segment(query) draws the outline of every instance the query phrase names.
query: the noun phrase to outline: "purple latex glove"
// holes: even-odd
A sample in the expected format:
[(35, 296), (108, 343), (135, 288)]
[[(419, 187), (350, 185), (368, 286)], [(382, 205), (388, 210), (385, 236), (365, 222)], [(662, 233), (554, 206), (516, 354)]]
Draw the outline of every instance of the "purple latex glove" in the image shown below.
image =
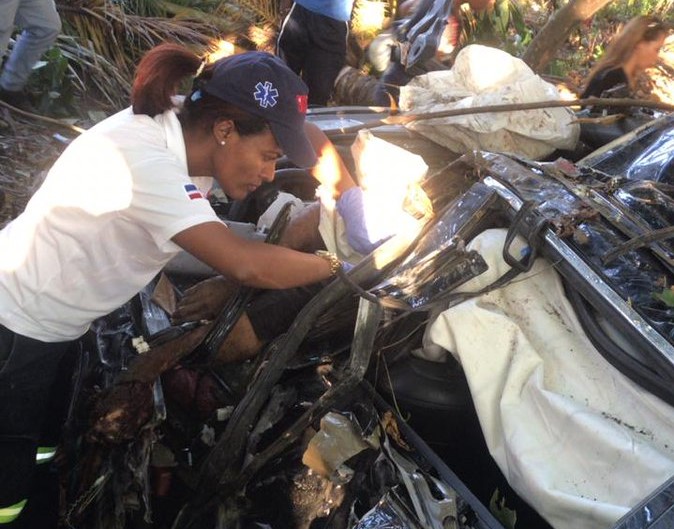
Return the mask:
[(387, 239), (394, 234), (392, 227), (382, 228), (381, 223), (376, 223), (377, 217), (377, 212), (368, 210), (363, 191), (360, 187), (353, 187), (344, 192), (337, 201), (336, 206), (338, 212), (344, 220), (348, 244), (358, 252), (365, 255), (371, 252)]

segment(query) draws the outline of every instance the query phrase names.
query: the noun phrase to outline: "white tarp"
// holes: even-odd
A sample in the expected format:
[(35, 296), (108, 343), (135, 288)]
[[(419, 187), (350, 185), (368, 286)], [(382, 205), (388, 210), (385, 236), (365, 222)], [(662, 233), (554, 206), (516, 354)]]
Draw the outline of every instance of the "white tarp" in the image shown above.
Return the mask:
[[(451, 70), (434, 71), (415, 78), (400, 90), (400, 108), (405, 111), (417, 113), (505, 104), (561, 100), (558, 90), (533, 72), (523, 61), (495, 48), (479, 45), (468, 45), (460, 51)], [(407, 127), (458, 153), (476, 150), (511, 153), (533, 159), (540, 159), (559, 149), (573, 150), (578, 140), (580, 131), (578, 124), (574, 123), (575, 115), (569, 108), (559, 107), (520, 111), (472, 114), (411, 122)]]
[[(427, 329), (426, 340), (433, 344), (425, 356), (438, 360), (437, 345), (455, 355), (465, 371), (489, 450), (513, 488), (557, 529), (607, 529), (632, 507), (674, 474), (674, 410), (621, 374), (602, 358), (584, 333), (570, 304), (566, 298), (559, 277), (548, 261), (539, 258), (531, 269), (506, 287), (464, 302), (441, 313)], [(501, 258), (505, 230), (488, 230), (468, 245), (479, 252), (489, 264), (489, 270), (462, 287), (462, 291), (473, 291), (491, 283), (509, 268)]]

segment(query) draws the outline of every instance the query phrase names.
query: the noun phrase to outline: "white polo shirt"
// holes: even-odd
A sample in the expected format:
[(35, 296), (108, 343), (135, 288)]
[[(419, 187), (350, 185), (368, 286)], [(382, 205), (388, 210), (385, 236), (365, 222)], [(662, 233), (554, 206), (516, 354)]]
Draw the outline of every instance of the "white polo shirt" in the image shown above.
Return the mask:
[(72, 142), (53, 166), (43, 184), (29, 202), (24, 212), (0, 232), (0, 323), (17, 333), (46, 342), (69, 341), (84, 334), (93, 320), (121, 306), (146, 285), (180, 249), (170, 239), (179, 232), (198, 224), (218, 220), (209, 203), (189, 178), (184, 141), (179, 121), (173, 111), (151, 118), (126, 109), (100, 123)]

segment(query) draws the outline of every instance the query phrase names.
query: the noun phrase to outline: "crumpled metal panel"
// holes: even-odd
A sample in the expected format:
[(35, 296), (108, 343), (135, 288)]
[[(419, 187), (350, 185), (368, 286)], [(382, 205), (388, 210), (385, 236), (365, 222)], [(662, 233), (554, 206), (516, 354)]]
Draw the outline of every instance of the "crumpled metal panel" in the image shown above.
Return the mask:
[(674, 310), (652, 296), (655, 292), (660, 292), (665, 281), (672, 281), (671, 276), (657, 260), (645, 250), (631, 251), (605, 266), (602, 261), (602, 257), (618, 245), (625, 241), (625, 238), (605, 222), (598, 222), (584, 222), (578, 226), (578, 231), (573, 239), (572, 247), (590, 263), (624, 299), (629, 300), (633, 308), (640, 312), (654, 328), (674, 344)]
[(632, 180), (648, 180), (674, 184), (674, 168), (672, 161), (674, 154), (674, 116), (669, 115), (654, 121), (647, 127), (642, 130), (626, 136), (617, 143), (611, 144), (581, 161), (580, 164), (613, 175), (621, 175)]
[(367, 514), (360, 519), (353, 529), (409, 529), (412, 527), (405, 518), (405, 512), (398, 504), (393, 501), (390, 493), (387, 493)]
[(612, 529), (665, 529), (674, 526), (674, 477), (655, 491), (640, 504), (633, 508), (629, 513), (619, 520)]
[(409, 310), (421, 310), (470, 279), (482, 273), (488, 266), (477, 252), (467, 252), (464, 247), (464, 241), (489, 214), (496, 198), (493, 192), (479, 185), (474, 187), (451, 203), (418, 242), (413, 251), (401, 265), (383, 282), (374, 288), (373, 292), (386, 304)]
[[(642, 220), (653, 230), (666, 228), (674, 225), (674, 186), (663, 183), (647, 181), (627, 182), (615, 191), (614, 196), (617, 201), (622, 204)], [(663, 241), (661, 244), (673, 252), (674, 248), (672, 241)]]
[[(560, 233), (566, 233), (566, 243), (585, 261), (624, 299), (670, 342), (674, 345), (674, 310), (653, 296), (665, 286), (674, 284), (674, 274), (648, 247), (629, 251), (608, 262), (604, 261), (605, 256), (637, 234), (631, 232), (641, 229), (646, 233), (650, 230), (673, 225), (674, 207), (670, 186), (651, 182), (633, 182), (617, 180), (602, 182), (588, 175), (566, 177), (558, 170), (549, 172), (544, 164), (527, 166), (505, 156), (488, 154), (483, 157), (488, 163), (488, 173), (507, 184), (525, 201), (534, 201), (540, 211)], [(674, 252), (671, 241), (663, 244), (667, 251)]]
[(674, 168), (672, 164), (672, 153), (674, 153), (674, 130), (668, 130), (658, 137), (658, 138), (648, 149), (643, 151), (626, 169), (624, 173), (628, 179), (648, 180), (668, 183), (670, 184), (674, 183)]

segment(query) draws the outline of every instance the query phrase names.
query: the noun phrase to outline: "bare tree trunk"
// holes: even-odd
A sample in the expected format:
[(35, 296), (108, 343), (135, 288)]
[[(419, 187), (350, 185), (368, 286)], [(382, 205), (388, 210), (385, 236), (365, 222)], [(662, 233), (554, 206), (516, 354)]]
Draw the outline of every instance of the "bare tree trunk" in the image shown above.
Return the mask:
[(560, 48), (574, 27), (580, 22), (587, 19), (612, 0), (568, 0), (570, 1), (554, 13), (545, 25), (534, 38), (525, 52), (522, 58), (535, 72), (540, 73), (554, 57), (554, 53)]

